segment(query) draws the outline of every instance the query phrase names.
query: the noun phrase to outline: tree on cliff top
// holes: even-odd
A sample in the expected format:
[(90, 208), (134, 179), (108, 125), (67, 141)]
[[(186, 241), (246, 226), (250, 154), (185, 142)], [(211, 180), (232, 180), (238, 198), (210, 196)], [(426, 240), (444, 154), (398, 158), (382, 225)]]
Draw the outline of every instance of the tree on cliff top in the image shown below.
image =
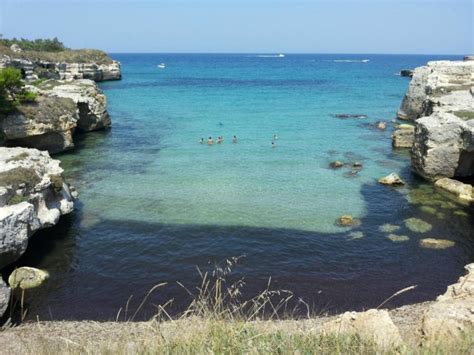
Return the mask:
[(22, 78), (21, 71), (15, 68), (7, 67), (7, 68), (0, 70), (0, 113), (4, 113), (11, 112), (19, 103), (35, 101), (36, 97), (35, 93), (25, 90), (24, 85), (21, 79)]

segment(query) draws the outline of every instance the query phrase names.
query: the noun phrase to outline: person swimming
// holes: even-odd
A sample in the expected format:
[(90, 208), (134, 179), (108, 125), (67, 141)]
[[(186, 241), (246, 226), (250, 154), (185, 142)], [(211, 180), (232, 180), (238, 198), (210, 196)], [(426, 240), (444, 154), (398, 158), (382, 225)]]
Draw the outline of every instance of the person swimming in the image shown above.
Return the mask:
[(237, 137), (236, 136), (235, 134), (232, 139), (232, 143), (236, 144), (238, 141)]
[(203, 144), (204, 142), (204, 138), (201, 138), (199, 141), (200, 144)]
[(207, 141), (208, 145), (213, 145), (214, 143), (214, 141), (212, 137), (209, 137), (208, 142)]
[(220, 144), (223, 142), (223, 137), (222, 136), (218, 136), (218, 138), (217, 143)]
[(272, 141), (272, 148), (276, 148), (278, 146), (275, 144), (276, 143)]
[(277, 134), (274, 134), (273, 137), (273, 141), (279, 140), (278, 139), (278, 138)]

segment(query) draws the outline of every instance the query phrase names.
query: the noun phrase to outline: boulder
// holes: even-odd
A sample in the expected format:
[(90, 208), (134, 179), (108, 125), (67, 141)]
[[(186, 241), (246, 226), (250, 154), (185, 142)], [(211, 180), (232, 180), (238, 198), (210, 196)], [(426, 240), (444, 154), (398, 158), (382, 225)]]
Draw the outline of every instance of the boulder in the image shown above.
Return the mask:
[(356, 224), (356, 219), (355, 219), (350, 215), (343, 215), (337, 219), (336, 223), (341, 226), (350, 226)]
[(414, 140), (414, 138), (415, 126), (404, 124), (397, 126), (392, 135), (392, 143), (393, 147), (398, 148), (411, 148), (413, 144)]
[(474, 190), (473, 186), (469, 184), (465, 184), (459, 181), (448, 178), (443, 178), (435, 181), (435, 186), (451, 193), (458, 197), (459, 199), (470, 202), (474, 202)]
[(413, 232), (418, 233), (425, 233), (431, 230), (432, 229), (432, 225), (420, 219), (412, 217), (413, 218), (408, 218), (404, 221), (405, 223), (406, 228)]
[(47, 152), (34, 149), (20, 148), (10, 148), (0, 147), (0, 269), (18, 259), (26, 250), (29, 238), (39, 229), (56, 225), (61, 215), (73, 212), (73, 199), (69, 187), (64, 181), (62, 177), (63, 170), (59, 167), (60, 162), (51, 158)]
[(396, 173), (393, 172), (388, 175), (384, 177), (379, 179), (378, 182), (385, 185), (402, 185), (406, 184), (404, 182)]
[(448, 240), (442, 239), (428, 238), (424, 238), (419, 241), (420, 246), (425, 248), (434, 249), (444, 249), (455, 246), (455, 242)]
[(3, 117), (0, 116), (0, 126), (6, 145), (11, 146), (19, 146), (35, 148), (55, 153), (74, 148), (72, 135), (77, 125), (78, 115), (77, 105), (70, 98), (50, 97), (39, 95), (34, 103), (21, 104), (15, 111)]
[(466, 276), (461, 277), (456, 284), (448, 286), (447, 291), (436, 299), (423, 314), (420, 329), (425, 344), (436, 343), (440, 340), (444, 342), (457, 342), (464, 334), (464, 332), (471, 332), (471, 337), (474, 326), (474, 263), (464, 266), (468, 272)]
[(14, 270), (10, 275), (8, 279), (8, 283), (12, 289), (19, 289), (23, 290), (35, 288), (40, 287), (49, 277), (49, 273), (46, 271), (30, 267), (21, 267)]
[(400, 72), (400, 76), (405, 77), (410, 77), (410, 79), (413, 75), (414, 71), (409, 69), (402, 69)]
[(391, 348), (399, 346), (403, 344), (403, 342), (398, 329), (394, 324), (389, 314), (386, 310), (380, 310), (372, 309), (365, 312), (347, 312), (340, 316), (336, 319), (323, 324), (322, 329), (323, 333), (330, 335), (341, 335), (346, 336), (357, 335), (364, 339), (372, 341), (380, 348)]
[(446, 177), (461, 177), (474, 175), (474, 120), (466, 121), (449, 113), (436, 113), (430, 116), (418, 119), (415, 134), (411, 155), (412, 166), (416, 173), (429, 180), (434, 181)]
[(3, 316), (8, 307), (10, 298), (10, 294), (11, 292), (9, 287), (8, 287), (0, 276), (0, 318)]

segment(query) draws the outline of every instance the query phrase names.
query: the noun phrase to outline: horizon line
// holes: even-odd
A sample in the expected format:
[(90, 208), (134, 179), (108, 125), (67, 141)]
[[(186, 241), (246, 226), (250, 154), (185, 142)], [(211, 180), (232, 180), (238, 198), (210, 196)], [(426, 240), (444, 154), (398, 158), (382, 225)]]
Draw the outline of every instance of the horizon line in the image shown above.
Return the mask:
[(352, 53), (348, 52), (286, 52), (282, 51), (268, 52), (264, 51), (260, 52), (214, 52), (212, 51), (208, 52), (176, 51), (178, 52), (160, 51), (155, 52), (129, 51), (105, 51), (106, 53), (113, 54), (213, 54), (217, 55), (221, 54), (223, 55), (228, 54), (241, 55), (275, 55), (279, 54), (290, 55), (425, 55), (448, 56), (469, 56), (474, 54), (464, 53), (382, 53), (356, 52)]

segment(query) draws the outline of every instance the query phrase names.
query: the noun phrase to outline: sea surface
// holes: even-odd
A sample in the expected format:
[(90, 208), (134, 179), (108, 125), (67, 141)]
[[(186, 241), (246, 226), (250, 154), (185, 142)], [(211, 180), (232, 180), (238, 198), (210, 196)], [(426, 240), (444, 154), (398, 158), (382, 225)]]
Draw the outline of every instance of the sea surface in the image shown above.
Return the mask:
[[(392, 150), (390, 137), (395, 116), (410, 79), (398, 76), (400, 69), (413, 68), (438, 59), (462, 59), (456, 56), (368, 55), (326, 55), (210, 54), (111, 54), (122, 63), (123, 80), (100, 84), (108, 99), (113, 129), (76, 137), (76, 150), (59, 156), (68, 181), (80, 192), (75, 212), (54, 228), (36, 234), (27, 253), (18, 264), (45, 268), (52, 274), (49, 283), (28, 300), (29, 319), (114, 319), (120, 311), (120, 319), (129, 319), (149, 290), (158, 283), (168, 283), (152, 293), (134, 319), (147, 319), (156, 312), (156, 305), (172, 300), (170, 314), (183, 310), (192, 299), (178, 281), (194, 294), (201, 279), (197, 268), (207, 272), (231, 257), (240, 257), (229, 276), (229, 282), (244, 278), (243, 298), (251, 297), (266, 288), (291, 290), (295, 306), (300, 298), (315, 312), (334, 312), (375, 308), (394, 293), (409, 286), (418, 286), (385, 304), (389, 307), (433, 299), (462, 274), (464, 265), (474, 260), (474, 212), (412, 175), (407, 150)], [(425, 249), (418, 244), (421, 238), (441, 238), (454, 241), (456, 246), (446, 249)], [(377, 179), (391, 172), (399, 173), (408, 184), (397, 189), (380, 185)], [(345, 213), (359, 219), (353, 228), (338, 226), (334, 221)], [(409, 218), (421, 219), (431, 227), (427, 231), (411, 226)], [(223, 144), (199, 144), (200, 139), (223, 136)], [(348, 165), (334, 171), (328, 166), (336, 159)], [(337, 114), (365, 115), (361, 118), (336, 118)], [(378, 121), (388, 122), (385, 131), (376, 128)], [(404, 241), (391, 241), (390, 234), (403, 236)], [(362, 170), (350, 167), (354, 162), (362, 163)], [(239, 143), (231, 143), (235, 134)]]

